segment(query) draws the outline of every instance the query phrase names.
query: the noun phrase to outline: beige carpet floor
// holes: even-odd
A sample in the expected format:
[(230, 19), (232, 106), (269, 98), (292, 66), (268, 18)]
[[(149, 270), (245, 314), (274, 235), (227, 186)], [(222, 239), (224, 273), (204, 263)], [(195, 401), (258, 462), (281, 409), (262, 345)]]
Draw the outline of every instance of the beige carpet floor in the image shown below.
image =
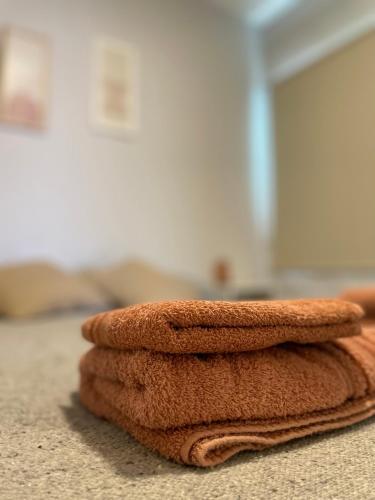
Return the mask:
[(79, 335), (80, 317), (24, 322), (0, 322), (0, 499), (42, 499), (46, 498), (103, 499), (127, 498), (132, 499), (218, 499), (375, 499), (375, 419), (346, 430), (309, 438), (260, 453), (247, 452), (212, 470), (199, 470), (173, 464), (145, 449), (121, 430), (92, 416), (80, 405), (77, 395), (77, 365), (80, 354), (88, 347)]

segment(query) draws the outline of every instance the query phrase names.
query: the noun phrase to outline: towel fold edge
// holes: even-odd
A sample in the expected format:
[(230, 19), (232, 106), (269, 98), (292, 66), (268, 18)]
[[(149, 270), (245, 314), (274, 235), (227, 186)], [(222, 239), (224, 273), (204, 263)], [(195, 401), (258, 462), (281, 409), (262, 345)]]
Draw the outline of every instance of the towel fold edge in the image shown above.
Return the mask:
[(295, 439), (344, 427), (361, 421), (375, 415), (375, 395), (368, 395), (358, 400), (345, 402), (341, 407), (312, 414), (260, 423), (228, 422), (214, 424), (190, 426), (165, 431), (145, 428), (125, 417), (98, 394), (92, 386), (91, 377), (82, 375), (80, 386), (80, 397), (82, 404), (97, 416), (112, 422), (124, 429), (140, 442), (149, 448), (179, 463), (201, 467), (208, 467), (220, 464), (241, 451), (248, 450), (258, 450), (285, 443)]

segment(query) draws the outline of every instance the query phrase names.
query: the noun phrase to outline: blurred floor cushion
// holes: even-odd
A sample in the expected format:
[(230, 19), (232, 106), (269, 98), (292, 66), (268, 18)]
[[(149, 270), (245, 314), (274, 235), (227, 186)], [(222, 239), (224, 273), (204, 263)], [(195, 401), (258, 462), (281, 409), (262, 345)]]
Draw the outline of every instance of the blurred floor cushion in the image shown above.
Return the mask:
[(366, 317), (367, 318), (375, 319), (375, 286), (368, 286), (364, 287), (348, 288), (341, 293), (340, 298), (344, 300), (350, 301), (358, 304), (364, 309)]
[(45, 262), (32, 262), (0, 267), (0, 315), (11, 317), (27, 317), (50, 312), (61, 311), (66, 309), (87, 308), (98, 310), (105, 308), (108, 301), (104, 293), (87, 280), (67, 273), (52, 264)]
[(107, 293), (115, 301), (121, 306), (147, 302), (161, 301), (179, 299), (196, 299), (201, 298), (202, 292), (198, 285), (184, 278), (172, 275), (154, 268), (150, 264), (137, 260), (130, 260), (105, 269), (88, 271), (87, 275)]

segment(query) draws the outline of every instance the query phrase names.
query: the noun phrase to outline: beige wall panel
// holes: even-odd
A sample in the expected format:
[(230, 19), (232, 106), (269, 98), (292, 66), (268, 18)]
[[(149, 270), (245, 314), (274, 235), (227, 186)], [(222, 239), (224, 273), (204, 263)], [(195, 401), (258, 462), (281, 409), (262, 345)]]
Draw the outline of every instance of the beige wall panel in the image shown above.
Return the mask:
[(279, 85), (274, 89), (277, 168), (277, 231), (275, 255), (277, 268), (346, 268), (375, 266), (375, 32), (365, 37)]

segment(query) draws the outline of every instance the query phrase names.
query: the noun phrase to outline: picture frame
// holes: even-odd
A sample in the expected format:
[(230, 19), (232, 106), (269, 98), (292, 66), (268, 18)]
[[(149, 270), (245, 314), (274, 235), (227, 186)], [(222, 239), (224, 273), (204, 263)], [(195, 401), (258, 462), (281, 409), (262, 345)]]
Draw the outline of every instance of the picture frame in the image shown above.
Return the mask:
[(139, 52), (133, 45), (121, 40), (106, 37), (102, 37), (95, 40), (93, 47), (92, 82), (90, 110), (91, 122), (95, 129), (101, 133), (125, 137), (133, 136), (140, 130), (140, 97)]
[(50, 90), (51, 49), (49, 41), (46, 36), (19, 27), (4, 27), (0, 34), (0, 121), (10, 124), (19, 125), (36, 129), (45, 129), (49, 112)]

